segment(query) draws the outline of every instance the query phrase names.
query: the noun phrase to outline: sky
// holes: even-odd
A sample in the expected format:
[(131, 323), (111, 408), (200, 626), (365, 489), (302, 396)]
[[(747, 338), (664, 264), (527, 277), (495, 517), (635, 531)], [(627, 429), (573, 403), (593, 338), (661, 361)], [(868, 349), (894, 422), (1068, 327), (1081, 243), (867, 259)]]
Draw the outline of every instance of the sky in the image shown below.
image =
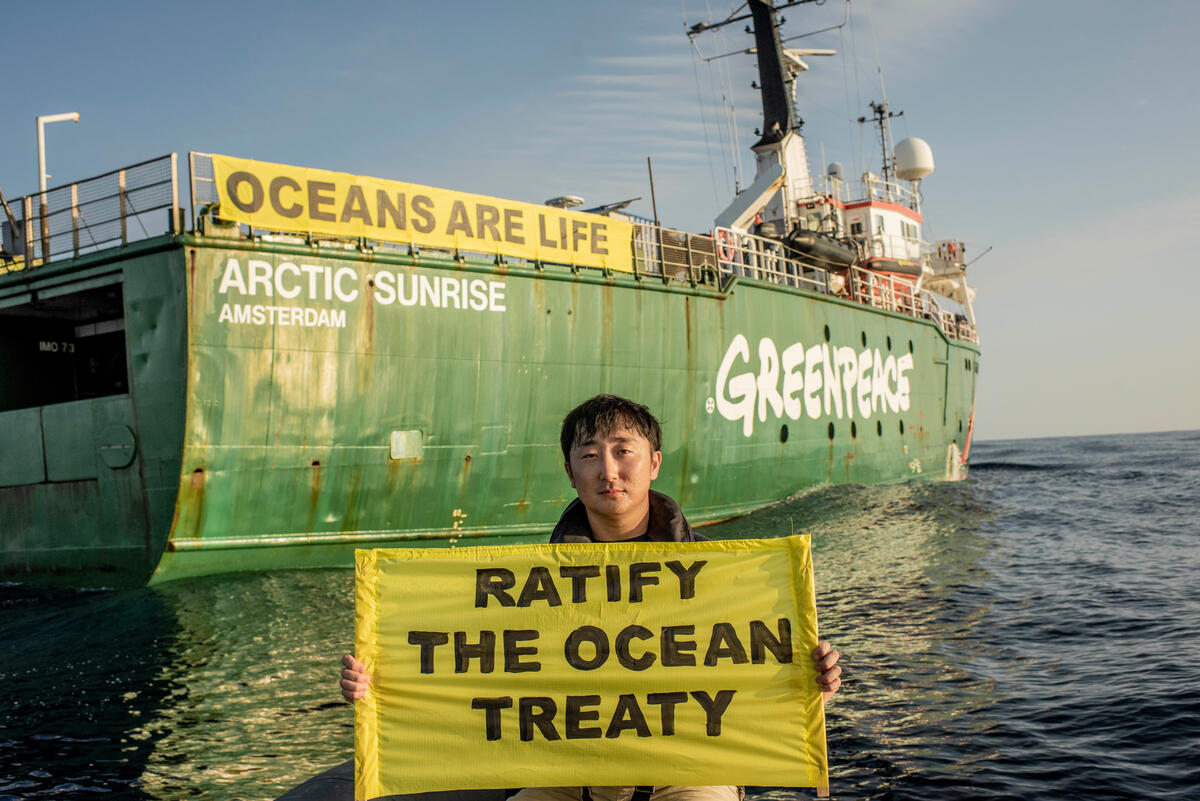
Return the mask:
[[(76, 110), (82, 121), (47, 126), (45, 152), (53, 186), (172, 152), (203, 151), (337, 170), (535, 202), (569, 192), (596, 204), (642, 196), (629, 210), (651, 217), (645, 158), (652, 157), (659, 216), (665, 225), (704, 232), (732, 198), (738, 151), (745, 185), (753, 179), (752, 134), (762, 117), (751, 56), (702, 62), (684, 34), (684, 24), (725, 17), (735, 5), (717, 0), (569, 2), (314, 2), (96, 3), (47, 1), (5, 6), (7, 80), (0, 84), (0, 188), (8, 199), (33, 192), (37, 184), (35, 116)], [(1191, 2), (1090, 0), (963, 2), (948, 0), (853, 0), (849, 25), (788, 44), (838, 50), (836, 57), (812, 57), (798, 81), (797, 104), (814, 172), (836, 159), (851, 176), (878, 169), (877, 141), (855, 122), (880, 95), (880, 68), (890, 107), (905, 113), (894, 122), (895, 140), (917, 135), (930, 143), (938, 169), (922, 182), (926, 238), (964, 240), (971, 269), (982, 348), (975, 436), (984, 439), (1200, 429), (1200, 334), (1195, 326), (1200, 288), (1200, 166), (1195, 131), (1200, 130), (1200, 4)], [(843, 23), (842, 1), (784, 10), (786, 37)], [(740, 24), (695, 40), (704, 56), (752, 46)]]

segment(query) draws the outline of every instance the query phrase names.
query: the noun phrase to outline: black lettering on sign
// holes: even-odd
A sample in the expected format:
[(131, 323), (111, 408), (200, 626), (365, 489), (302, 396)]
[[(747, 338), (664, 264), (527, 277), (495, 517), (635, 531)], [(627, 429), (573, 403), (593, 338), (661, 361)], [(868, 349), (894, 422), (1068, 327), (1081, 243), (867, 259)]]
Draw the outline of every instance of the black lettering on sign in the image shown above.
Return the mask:
[(303, 213), (303, 206), (297, 202), (287, 207), (283, 205), (280, 195), (283, 188), (288, 188), (295, 192), (301, 192), (301, 186), (293, 178), (286, 176), (276, 176), (269, 185), (269, 199), (272, 207), (276, 213), (285, 218), (297, 218)]
[(475, 608), (486, 608), (489, 596), (497, 598), (501, 606), (510, 607), (516, 605), (514, 600), (505, 590), (515, 587), (515, 577), (512, 571), (504, 568), (477, 568), (476, 573), (476, 585)]
[(708, 736), (719, 736), (721, 732), (721, 719), (737, 690), (722, 690), (717, 692), (716, 699), (710, 697), (706, 691), (691, 691), (690, 695), (703, 707), (706, 714), (706, 732)]
[(685, 569), (680, 561), (673, 560), (665, 562), (665, 566), (678, 576), (680, 587), (680, 600), (692, 599), (695, 594), (695, 582), (700, 571), (707, 563), (706, 559), (694, 562)]
[(573, 696), (569, 694), (566, 698), (565, 730), (567, 739), (596, 739), (602, 737), (602, 730), (598, 727), (583, 727), (579, 724), (584, 721), (599, 720), (599, 714), (597, 710), (584, 708), (598, 706), (601, 700), (600, 695)]
[(522, 213), (520, 209), (506, 208), (503, 213), (504, 219), (504, 241), (515, 244), (524, 244)]
[(490, 741), (499, 740), (501, 736), (501, 717), (500, 713), (502, 709), (511, 708), (513, 704), (511, 697), (479, 697), (472, 699), (471, 708), (477, 710), (481, 709), (485, 711), (485, 725), (486, 739)]
[(586, 579), (600, 576), (600, 567), (595, 565), (586, 565), (584, 566), (564, 566), (559, 569), (560, 576), (564, 578), (570, 578), (572, 583), (572, 603), (586, 603)]
[(555, 248), (556, 244), (553, 240), (549, 239), (546, 224), (546, 217), (542, 214), (538, 214), (539, 224), (539, 228), (540, 244), (545, 247)]
[(629, 565), (629, 602), (641, 602), (643, 598), (642, 590), (645, 585), (657, 585), (659, 581), (658, 576), (650, 575), (662, 569), (660, 564), (651, 562), (637, 562)]
[(734, 664), (746, 664), (749, 660), (745, 648), (738, 637), (736, 631), (731, 623), (725, 622), (719, 622), (713, 625), (712, 635), (704, 659), (704, 666), (716, 666), (718, 660), (722, 658), (730, 659)]
[(491, 238), (496, 241), (502, 241), (497, 224), (500, 220), (500, 212), (497, 207), (479, 203), (476, 207), (476, 230), (478, 239), (485, 239), (485, 230), (491, 233)]
[(418, 631), (410, 631), (408, 637), (408, 644), (420, 646), (420, 673), (429, 674), (434, 672), (433, 660), (435, 647), (449, 643), (449, 635), (444, 632)]
[(567, 219), (564, 217), (559, 217), (559, 226), (560, 242), (559, 247), (563, 250), (567, 250), (568, 245), (567, 224)]
[(591, 253), (601, 255), (608, 255), (608, 248), (603, 246), (607, 241), (607, 230), (606, 225), (594, 221), (591, 225)]
[(763, 622), (756, 620), (750, 621), (751, 651), (751, 659), (754, 664), (763, 664), (765, 660), (765, 650), (770, 650), (778, 663), (791, 663), (793, 659), (790, 619), (780, 618), (777, 623), (778, 638), (774, 637)]
[(586, 240), (588, 224), (587, 221), (581, 220), (571, 220), (572, 246), (573, 252), (579, 252), (580, 248), (579, 246), (580, 242)]
[(348, 189), (347, 195), (339, 222), (348, 222), (353, 219), (360, 219), (366, 225), (372, 225), (366, 199), (362, 187), (352, 184)]
[[(605, 632), (598, 627), (585, 625), (577, 628), (570, 633), (564, 645), (564, 655), (569, 665), (580, 670), (593, 670), (604, 664), (609, 656), (610, 648), (608, 638)], [(594, 649), (594, 655), (589, 659), (585, 659), (580, 652), (580, 648), (585, 643), (591, 643)]]
[(539, 639), (539, 632), (535, 630), (504, 630), (503, 635), (504, 661), (504, 672), (509, 673), (534, 672), (540, 671), (541, 663), (536, 661), (522, 661), (520, 657), (536, 655), (538, 651), (536, 647), (519, 645), (519, 643), (533, 641)]
[(550, 575), (548, 568), (541, 566), (534, 566), (530, 571), (517, 603), (518, 607), (529, 607), (533, 601), (545, 601), (550, 607), (561, 606), (562, 602), (557, 589)]
[(653, 664), (656, 657), (653, 653), (643, 652), (641, 656), (634, 658), (630, 652), (629, 647), (631, 640), (636, 639), (642, 640), (653, 639), (653, 635), (650, 630), (642, 626), (634, 624), (626, 627), (619, 632), (614, 643), (614, 647), (619, 663), (627, 669), (638, 671), (645, 670)]
[(548, 697), (520, 697), (518, 704), (520, 740), (530, 742), (533, 738), (533, 729), (535, 725), (546, 740), (557, 740), (561, 739), (553, 723), (553, 719), (557, 711), (557, 706), (554, 700)]
[(445, 235), (449, 235), (461, 232), (468, 237), (473, 237), (472, 231), (464, 203), (460, 200), (455, 200), (452, 206), (448, 223), (445, 231)]
[(328, 221), (332, 222), (336, 220), (336, 214), (324, 211), (320, 207), (333, 204), (335, 199), (332, 193), (336, 186), (330, 182), (308, 181), (308, 197), (309, 217), (314, 220)]
[(392, 221), (392, 225), (395, 229), (402, 230), (406, 229), (406, 197), (404, 193), (397, 193), (395, 205), (393, 205), (386, 190), (379, 189), (376, 193), (376, 226), (382, 228), (386, 227), (388, 216)]
[(496, 637), (493, 631), (484, 630), (480, 632), (480, 638), (478, 643), (468, 643), (466, 639), (466, 632), (455, 632), (454, 639), (455, 665), (455, 673), (464, 673), (468, 671), (471, 659), (478, 659), (480, 672), (485, 673), (491, 673), (494, 669), (494, 662)]
[[(232, 203), (240, 210), (247, 213), (257, 212), (263, 205), (263, 188), (258, 178), (254, 174), (244, 171), (236, 171), (229, 175), (226, 182), (226, 192), (229, 196)], [(243, 203), (239, 194), (239, 188), (244, 184), (250, 188), (251, 197), (248, 202)]]
[(436, 222), (432, 212), (433, 202), (430, 197), (423, 195), (415, 195), (412, 200), (412, 210), (414, 217), (420, 218), (421, 222), (414, 221), (412, 225), (415, 230), (421, 233), (429, 233), (434, 229)]
[(679, 704), (686, 703), (688, 699), (687, 692), (663, 692), (661, 693), (651, 693), (647, 695), (647, 702), (661, 707), (660, 713), (661, 715), (662, 733), (667, 736), (674, 735), (675, 731), (674, 724), (675, 720), (674, 709)]
[(621, 694), (618, 699), (617, 705), (605, 734), (605, 738), (612, 739), (618, 738), (623, 731), (632, 730), (636, 731), (638, 737), (649, 737), (651, 734), (644, 715), (633, 694)]
[(605, 568), (607, 591), (607, 601), (614, 602), (621, 600), (621, 592), (620, 569), (620, 565), (606, 565)]
[(678, 625), (676, 626), (664, 626), (661, 633), (661, 657), (663, 666), (692, 666), (696, 664), (694, 655), (687, 652), (696, 651), (696, 642), (685, 640), (681, 641), (676, 638), (680, 635), (690, 636), (694, 634), (695, 627), (691, 625)]

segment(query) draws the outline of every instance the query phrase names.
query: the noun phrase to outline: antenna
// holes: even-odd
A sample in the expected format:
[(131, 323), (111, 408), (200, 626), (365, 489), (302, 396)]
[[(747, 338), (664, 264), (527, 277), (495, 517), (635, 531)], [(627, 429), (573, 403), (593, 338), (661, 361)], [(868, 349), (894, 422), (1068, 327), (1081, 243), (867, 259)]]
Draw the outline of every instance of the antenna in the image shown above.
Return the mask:
[[(882, 174), (884, 182), (890, 182), (894, 171), (892, 153), (891, 133), (889, 119), (904, 115), (904, 111), (890, 112), (886, 98), (882, 103), (870, 102), (873, 121), (878, 125), (882, 155)], [(864, 116), (857, 119), (860, 125), (866, 124), (868, 118)], [(882, 86), (882, 73), (880, 73), (881, 82)]]

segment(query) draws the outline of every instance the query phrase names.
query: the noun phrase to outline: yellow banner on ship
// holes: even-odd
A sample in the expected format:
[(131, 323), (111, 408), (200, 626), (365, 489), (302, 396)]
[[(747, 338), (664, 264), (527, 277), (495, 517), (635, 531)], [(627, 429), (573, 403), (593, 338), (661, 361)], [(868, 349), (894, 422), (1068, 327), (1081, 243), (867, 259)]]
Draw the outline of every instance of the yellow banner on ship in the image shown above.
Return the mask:
[(273, 230), (372, 239), (434, 248), (484, 253), (554, 263), (632, 271), (632, 224), (605, 216), (344, 173), (212, 155), (221, 219)]
[(813, 578), (808, 536), (781, 539), (671, 543), (576, 544), (356, 551), (356, 652), (372, 675), (371, 690), (355, 709), (355, 798), (365, 800), (383, 795), (455, 789), (599, 785), (735, 785), (828, 787), (828, 772), (823, 707), (811, 654), (818, 641)]

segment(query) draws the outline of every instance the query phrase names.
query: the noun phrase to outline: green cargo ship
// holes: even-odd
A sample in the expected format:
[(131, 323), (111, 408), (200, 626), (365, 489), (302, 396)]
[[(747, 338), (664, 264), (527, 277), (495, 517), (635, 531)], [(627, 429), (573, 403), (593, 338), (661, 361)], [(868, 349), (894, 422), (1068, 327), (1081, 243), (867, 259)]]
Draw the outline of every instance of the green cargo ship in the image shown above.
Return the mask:
[(352, 565), (354, 548), (538, 541), (552, 528), (570, 494), (557, 444), (558, 422), (578, 400), (606, 390), (648, 403), (664, 424), (664, 462), (656, 487), (676, 498), (698, 524), (742, 515), (815, 486), (965, 476), (980, 353), (959, 242), (924, 243), (916, 182), (933, 167), (918, 139), (887, 147), (886, 110), (877, 115), (891, 164), (851, 185), (834, 169), (815, 181), (809, 174), (792, 104), (793, 80), (813, 51), (784, 50), (770, 4), (753, 2), (767, 134), (755, 145), (760, 176), (704, 234), (689, 234), (622, 215), (527, 204), (365, 177), (194, 153), (187, 160), (192, 214), (185, 215), (174, 154), (6, 203), (0, 289), (0, 579), (114, 586), (239, 570)]

